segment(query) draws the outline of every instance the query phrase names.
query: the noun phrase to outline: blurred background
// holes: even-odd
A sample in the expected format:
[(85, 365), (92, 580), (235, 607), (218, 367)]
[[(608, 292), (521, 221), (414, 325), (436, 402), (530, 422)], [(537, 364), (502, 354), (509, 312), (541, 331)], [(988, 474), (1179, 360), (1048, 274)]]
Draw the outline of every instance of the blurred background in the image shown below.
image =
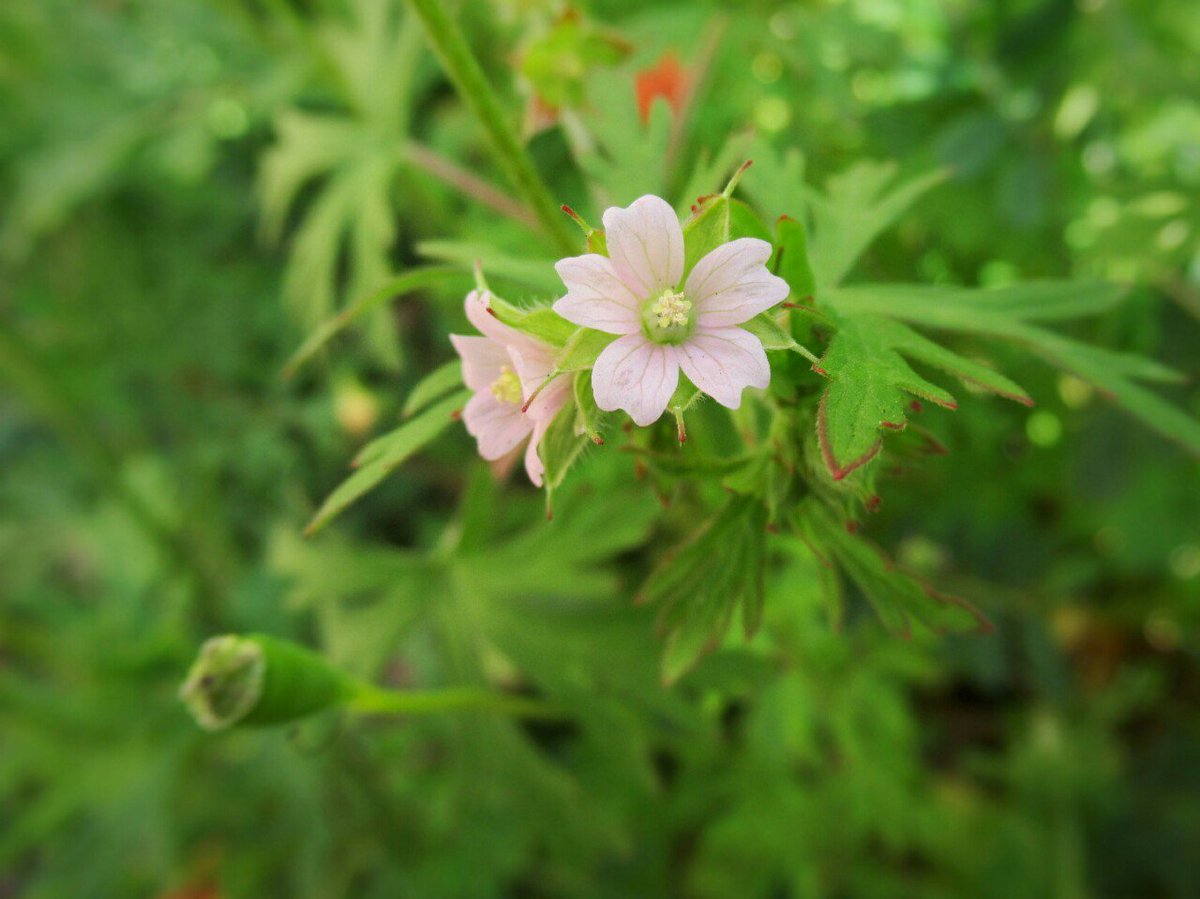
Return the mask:
[[(401, 0), (10, 0), (0, 5), (0, 897), (451, 896), (759, 896), (1186, 897), (1200, 895), (1200, 481), (1195, 460), (1113, 409), (1079, 380), (1012, 359), (1037, 408), (981, 401), (927, 422), (952, 452), (889, 484), (869, 534), (944, 589), (969, 597), (998, 625), (994, 636), (901, 642), (865, 615), (832, 629), (812, 557), (793, 553), (773, 568), (767, 600), (770, 645), (730, 643), (668, 691), (660, 685), (652, 615), (630, 601), (662, 542), (657, 499), (635, 481), (630, 457), (594, 451), (564, 486), (553, 523), (522, 478), (498, 484), (455, 427), (316, 539), (303, 539), (303, 526), (365, 440), (395, 425), (411, 385), (451, 355), (473, 257), (516, 300), (550, 296), (542, 246)], [(671, 150), (679, 161), (726, 153), (756, 157), (745, 192), (770, 207), (787, 177), (820, 180), (865, 157), (954, 172), (869, 251), (859, 278), (991, 286), (1034, 277), (1106, 278), (1136, 285), (1120, 312), (1076, 327), (1080, 337), (1197, 373), (1200, 347), (1200, 14), (1181, 0), (811, 0), (791, 3), (580, 0), (573, 17), (552, 0), (460, 2), (460, 21), (556, 197), (596, 219), (603, 206), (584, 178), (620, 185), (610, 203), (643, 193), (647, 161), (630, 152), (590, 156), (572, 123), (584, 119), (614, 146), (655, 122), (638, 104), (687, 82), (697, 94)], [(314, 645), (354, 673), (404, 687), (481, 681), (530, 685), (579, 712), (576, 724), (530, 726), (486, 716), (363, 722), (327, 716), (297, 728), (203, 735), (175, 696), (198, 643), (215, 632), (263, 630)], [(283, 371), (304, 338), (350, 302), (378, 289), (397, 299), (362, 318), (303, 366)], [(1172, 399), (1200, 414), (1200, 391), (1185, 385)]]

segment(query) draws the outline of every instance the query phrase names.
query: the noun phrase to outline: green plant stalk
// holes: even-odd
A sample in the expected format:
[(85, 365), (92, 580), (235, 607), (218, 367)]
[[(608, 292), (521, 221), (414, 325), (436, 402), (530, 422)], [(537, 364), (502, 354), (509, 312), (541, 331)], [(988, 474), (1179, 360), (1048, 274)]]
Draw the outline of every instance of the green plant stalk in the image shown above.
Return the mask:
[(362, 683), (344, 705), (350, 711), (363, 714), (424, 715), (458, 711), (489, 711), (521, 717), (552, 718), (562, 717), (564, 712), (539, 700), (467, 687), (420, 691), (405, 691), (384, 689), (370, 684)]
[(547, 234), (562, 253), (575, 254), (578, 250), (575, 235), (528, 156), (523, 149), (512, 126), (458, 25), (447, 13), (441, 0), (410, 0), (411, 6), (424, 25), (429, 40), (443, 67), (471, 112), (483, 125), (505, 174), (531, 209)]

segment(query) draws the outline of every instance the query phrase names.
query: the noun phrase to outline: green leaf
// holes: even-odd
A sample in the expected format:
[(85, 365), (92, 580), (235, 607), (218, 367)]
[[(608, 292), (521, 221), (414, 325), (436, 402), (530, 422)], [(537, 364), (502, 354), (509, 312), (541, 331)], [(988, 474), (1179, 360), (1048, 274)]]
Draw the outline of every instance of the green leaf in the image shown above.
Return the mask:
[(814, 297), (816, 293), (816, 278), (808, 255), (807, 236), (804, 226), (800, 221), (783, 215), (778, 221), (776, 227), (776, 244), (775, 273), (786, 281), (791, 289), (791, 296), (800, 301)]
[(460, 359), (456, 358), (440, 366), (417, 383), (409, 394), (402, 409), (402, 417), (407, 418), (420, 411), (456, 387), (462, 385), (462, 364)]
[(796, 515), (794, 525), (807, 544), (827, 563), (834, 563), (849, 576), (870, 602), (884, 625), (890, 632), (906, 637), (911, 636), (915, 624), (935, 634), (954, 632), (990, 631), (993, 627), (980, 612), (964, 600), (937, 592), (911, 575), (897, 569), (892, 561), (874, 544), (852, 533), (820, 502), (808, 501)]
[(666, 634), (662, 672), (665, 683), (674, 682), (704, 655), (717, 647), (727, 632), (734, 613), (740, 606), (746, 635), (752, 634), (760, 621), (763, 600), (766, 541), (766, 510), (758, 498), (735, 496), (696, 535), (656, 568), (639, 592), (639, 602), (659, 604), (658, 628)]
[(290, 378), (309, 360), (336, 335), (372, 310), (401, 296), (427, 288), (460, 281), (466, 284), (466, 277), (463, 272), (447, 266), (425, 266), (410, 270), (387, 281), (359, 298), (346, 308), (317, 327), (294, 353), (282, 369), (283, 377)]
[(544, 295), (558, 295), (562, 290), (562, 284), (554, 268), (555, 259), (550, 257), (536, 258), (519, 257), (501, 252), (488, 243), (445, 240), (420, 241), (416, 246), (417, 253), (427, 258), (454, 264), (467, 271), (473, 271), (477, 261), (488, 274), (512, 281), (533, 289)]
[(329, 495), (305, 530), (307, 535), (315, 533), (346, 508), (383, 480), (388, 474), (440, 434), (456, 420), (455, 414), (462, 408), (470, 397), (470, 391), (461, 391), (436, 404), (400, 427), (368, 444), (354, 461), (359, 468)]
[(839, 289), (825, 296), (826, 301), (843, 312), (881, 314), (930, 328), (992, 337), (1018, 344), (1053, 365), (1084, 379), (1134, 417), (1196, 455), (1200, 455), (1200, 422), (1136, 382), (1145, 381), (1172, 383), (1184, 380), (1181, 374), (1151, 359), (1090, 346), (1057, 334), (1030, 322), (1062, 320), (1100, 314), (1120, 302), (1125, 292), (1122, 287), (1100, 283), (1036, 282), (995, 289), (928, 288), (914, 285), (894, 286), (869, 286)]
[(820, 401), (817, 420), (818, 437), (824, 462), (834, 480), (840, 480), (875, 457), (881, 446), (881, 429), (904, 429), (910, 394), (952, 409), (958, 406), (952, 394), (926, 380), (912, 369), (905, 357), (937, 367), (975, 385), (1030, 406), (1033, 402), (1018, 385), (988, 368), (941, 347), (899, 323), (873, 315), (841, 317), (839, 328), (820, 364), (832, 379)]
[(838, 288), (829, 295), (828, 301), (841, 310), (885, 315), (933, 327), (1009, 336), (1014, 322), (1057, 321), (1098, 315), (1112, 310), (1122, 303), (1128, 291), (1124, 286), (1109, 283), (1045, 280), (981, 289), (928, 285), (867, 285)]
[(644, 194), (664, 195), (673, 117), (669, 104), (664, 101), (654, 103), (650, 110), (649, 121), (643, 124), (637, 108), (635, 92), (630, 89), (629, 72), (624, 70), (599, 70), (590, 73), (587, 86), (590, 106), (588, 120), (595, 145), (577, 148), (577, 159), (588, 180), (594, 184), (598, 195), (604, 198), (604, 205), (623, 205)]
[(895, 164), (863, 161), (827, 181), (825, 194), (811, 188), (808, 193), (808, 202), (814, 228), (810, 243), (811, 258), (818, 285), (822, 288), (835, 286), (846, 276), (873, 240), (923, 194), (946, 178), (947, 173), (941, 170), (929, 173), (889, 189), (897, 170)]

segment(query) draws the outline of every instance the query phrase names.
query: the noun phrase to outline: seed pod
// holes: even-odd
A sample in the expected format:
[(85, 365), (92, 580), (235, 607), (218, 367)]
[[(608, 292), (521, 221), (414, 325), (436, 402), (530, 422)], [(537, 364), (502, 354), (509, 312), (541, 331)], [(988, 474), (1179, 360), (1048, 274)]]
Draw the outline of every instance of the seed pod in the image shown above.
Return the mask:
[(265, 635), (226, 635), (206, 640), (179, 693), (201, 727), (214, 732), (237, 724), (266, 725), (292, 721), (342, 703), (355, 692), (355, 684), (347, 675), (330, 665), (322, 656), (294, 643)]

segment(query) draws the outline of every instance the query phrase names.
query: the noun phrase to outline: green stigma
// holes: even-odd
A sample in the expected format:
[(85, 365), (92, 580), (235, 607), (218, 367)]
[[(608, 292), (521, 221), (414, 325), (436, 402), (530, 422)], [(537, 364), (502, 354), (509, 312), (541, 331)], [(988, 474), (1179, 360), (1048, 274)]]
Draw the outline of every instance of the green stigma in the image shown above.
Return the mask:
[(493, 395), (499, 402), (512, 405), (521, 404), (523, 397), (521, 384), (517, 375), (507, 366), (502, 366), (500, 376), (491, 384), (491, 391)]
[(643, 331), (650, 340), (662, 344), (671, 344), (680, 343), (689, 336), (694, 327), (693, 305), (685, 296), (684, 292), (667, 289), (658, 296), (645, 301), (642, 310)]

